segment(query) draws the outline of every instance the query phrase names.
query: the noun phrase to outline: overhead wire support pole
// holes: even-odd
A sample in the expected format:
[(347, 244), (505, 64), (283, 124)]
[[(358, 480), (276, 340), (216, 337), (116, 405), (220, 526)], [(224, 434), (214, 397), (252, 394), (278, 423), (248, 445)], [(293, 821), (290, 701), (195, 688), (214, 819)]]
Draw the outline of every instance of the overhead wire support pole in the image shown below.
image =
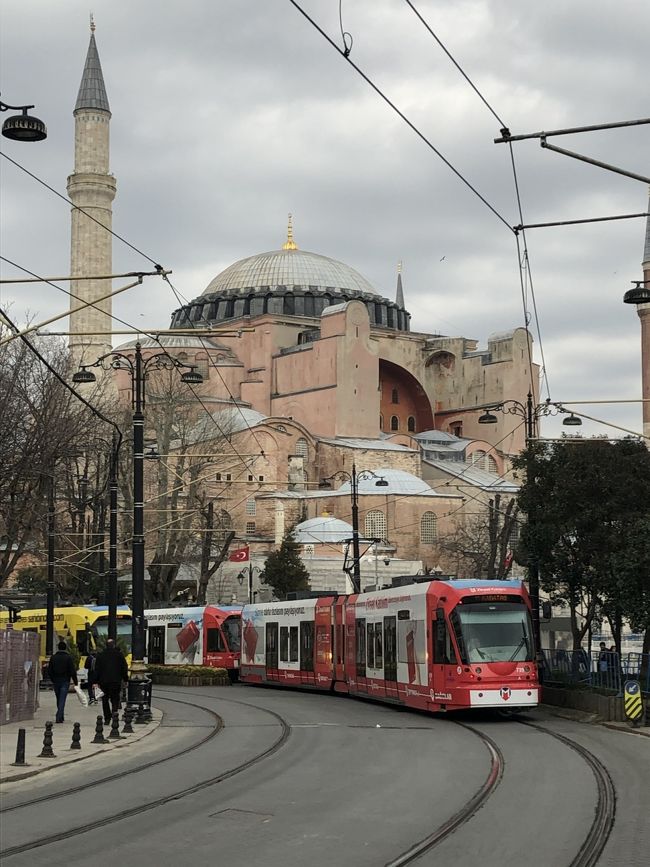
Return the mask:
[(545, 137), (542, 137), (540, 143), (541, 147), (573, 158), (618, 174), (646, 183), (650, 184), (650, 178), (646, 176), (640, 175), (611, 165), (581, 154), (552, 145), (547, 142)]
[(606, 217), (590, 218), (562, 221), (557, 221), (532, 224), (522, 224), (513, 227), (515, 232), (535, 228), (540, 228), (564, 226), (608, 221), (612, 221), (636, 218), (641, 218), (650, 216), (647, 211), (642, 213), (610, 216)]
[(641, 125), (650, 124), (650, 118), (604, 124), (586, 126), (538, 132), (513, 136), (507, 128), (501, 129), (502, 137), (494, 139), (494, 143), (507, 143), (536, 138), (545, 138), (560, 135), (565, 135), (619, 128)]

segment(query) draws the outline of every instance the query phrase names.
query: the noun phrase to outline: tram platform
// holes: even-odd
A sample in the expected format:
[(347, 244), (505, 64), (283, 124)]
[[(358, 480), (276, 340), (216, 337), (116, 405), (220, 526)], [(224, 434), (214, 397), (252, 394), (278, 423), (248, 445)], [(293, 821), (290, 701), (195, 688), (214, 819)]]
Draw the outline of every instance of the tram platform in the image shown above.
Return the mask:
[(629, 722), (605, 721), (596, 714), (566, 708), (562, 708), (547, 704), (540, 704), (539, 709), (550, 715), (557, 716), (583, 723), (600, 725), (611, 730), (620, 731), (643, 736), (650, 738), (650, 725), (632, 726)]
[[(97, 716), (101, 713), (101, 705), (82, 706), (73, 692), (69, 694), (66, 704), (66, 721), (52, 726), (53, 739), (52, 748), (55, 758), (38, 757), (43, 749), (45, 722), (55, 720), (54, 695), (52, 691), (42, 691), (39, 698), (40, 704), (32, 719), (7, 724), (0, 727), (0, 784), (6, 792), (12, 783), (55, 769), (63, 765), (79, 762), (94, 756), (101, 755), (109, 762), (112, 755), (116, 757), (116, 750), (127, 749), (142, 738), (149, 736), (157, 730), (162, 720), (162, 711), (152, 707), (152, 721), (146, 724), (133, 724), (134, 733), (104, 744), (93, 744)], [(25, 764), (15, 765), (19, 728), (25, 728)], [(81, 749), (71, 749), (73, 727), (76, 722), (80, 723)], [(108, 739), (111, 727), (104, 725), (104, 738)]]

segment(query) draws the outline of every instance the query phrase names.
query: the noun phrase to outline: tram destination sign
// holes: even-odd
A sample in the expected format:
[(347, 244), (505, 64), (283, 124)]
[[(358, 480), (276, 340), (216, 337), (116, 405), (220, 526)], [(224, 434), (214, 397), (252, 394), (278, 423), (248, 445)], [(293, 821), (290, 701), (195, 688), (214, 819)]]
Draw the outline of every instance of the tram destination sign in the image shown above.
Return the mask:
[(506, 593), (484, 593), (471, 596), (465, 596), (461, 599), (461, 603), (469, 604), (503, 602), (510, 603), (523, 603), (523, 600), (520, 596)]

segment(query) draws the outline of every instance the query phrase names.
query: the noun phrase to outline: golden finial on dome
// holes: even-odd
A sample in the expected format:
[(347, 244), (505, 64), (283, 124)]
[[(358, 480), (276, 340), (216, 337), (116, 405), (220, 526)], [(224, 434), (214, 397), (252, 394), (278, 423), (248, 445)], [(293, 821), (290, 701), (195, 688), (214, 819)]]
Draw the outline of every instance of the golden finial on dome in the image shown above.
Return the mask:
[(293, 239), (292, 220), (292, 216), (290, 212), (288, 216), (287, 240), (281, 249), (288, 250), (297, 250), (298, 248)]
[(91, 11), (90, 16), (90, 27), (91, 33), (95, 33), (94, 32), (96, 28), (93, 14)]

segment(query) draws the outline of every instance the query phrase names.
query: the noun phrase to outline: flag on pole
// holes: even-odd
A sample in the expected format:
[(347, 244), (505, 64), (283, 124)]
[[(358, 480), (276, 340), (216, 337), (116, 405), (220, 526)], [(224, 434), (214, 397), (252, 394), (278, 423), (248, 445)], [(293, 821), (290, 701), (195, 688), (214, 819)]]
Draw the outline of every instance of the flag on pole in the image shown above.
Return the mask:
[(250, 547), (246, 546), (238, 549), (229, 555), (228, 561), (232, 562), (245, 562), (249, 561), (249, 548)]
[(509, 569), (512, 564), (513, 560), (513, 553), (512, 551), (508, 551), (504, 559), (504, 567), (506, 570)]

